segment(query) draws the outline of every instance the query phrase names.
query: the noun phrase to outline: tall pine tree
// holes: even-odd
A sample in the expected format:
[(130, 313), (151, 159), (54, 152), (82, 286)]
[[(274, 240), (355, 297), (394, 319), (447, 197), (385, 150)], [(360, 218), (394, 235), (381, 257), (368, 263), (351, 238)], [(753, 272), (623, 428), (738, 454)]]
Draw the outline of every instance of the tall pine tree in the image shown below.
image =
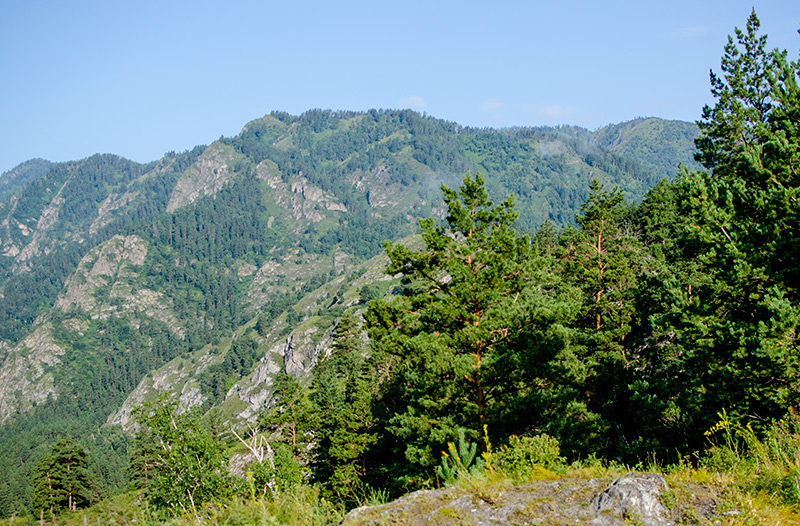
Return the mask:
[(404, 293), (392, 300), (372, 302), (367, 316), (372, 338), (378, 350), (398, 359), (393, 371), (393, 390), (386, 403), (394, 409), (388, 427), (397, 440), (398, 453), (419, 470), (438, 462), (448, 440), (454, 440), (462, 427), (474, 441), (480, 438), (486, 425), (491, 435), (500, 436), (541, 426), (552, 426), (584, 410), (580, 404), (570, 406), (579, 390), (569, 383), (583, 374), (580, 361), (569, 344), (569, 334), (561, 323), (577, 313), (577, 301), (567, 293), (552, 268), (553, 260), (533, 252), (527, 238), (513, 229), (517, 216), (510, 197), (497, 206), (490, 201), (481, 176), (466, 176), (458, 191), (442, 186), (447, 213), (445, 225), (428, 218), (420, 221), (424, 248), (419, 250), (400, 244), (385, 244), (390, 261), (386, 273), (403, 275)]
[(699, 446), (703, 433), (724, 409), (731, 416), (764, 421), (781, 416), (800, 402), (800, 349), (797, 336), (800, 325), (800, 268), (798, 254), (800, 223), (800, 126), (800, 91), (798, 87), (799, 64), (788, 60), (786, 52), (766, 50), (766, 36), (759, 35), (759, 20), (753, 12), (744, 30), (737, 29), (735, 38), (729, 38), (722, 61), (722, 76), (712, 75), (712, 91), (717, 104), (704, 108), (697, 157), (710, 171), (684, 173), (675, 184), (675, 193), (681, 196), (675, 248), (683, 262), (663, 285), (658, 309), (651, 318), (655, 339), (653, 363), (663, 366), (662, 397), (674, 401), (672, 413), (681, 423), (682, 441)]
[(65, 510), (72, 510), (89, 506), (98, 499), (95, 477), (89, 466), (88, 454), (84, 448), (70, 438), (65, 438), (56, 443), (50, 452), (41, 457), (32, 474), (32, 505), (35, 510), (46, 510), (52, 514)]

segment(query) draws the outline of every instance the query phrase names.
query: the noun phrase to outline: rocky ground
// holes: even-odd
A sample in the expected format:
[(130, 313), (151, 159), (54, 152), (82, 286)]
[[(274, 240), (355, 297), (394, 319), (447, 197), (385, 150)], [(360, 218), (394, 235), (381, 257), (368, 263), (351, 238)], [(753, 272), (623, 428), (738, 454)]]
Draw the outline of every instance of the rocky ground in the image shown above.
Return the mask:
[(627, 524), (658, 526), (693, 523), (738, 512), (731, 510), (723, 513), (717, 509), (716, 497), (711, 489), (698, 485), (683, 486), (678, 490), (671, 489), (662, 475), (653, 473), (640, 475), (632, 473), (612, 480), (572, 477), (540, 480), (529, 484), (519, 485), (474, 482), (436, 490), (417, 491), (388, 504), (358, 508), (350, 512), (342, 522), (342, 526), (405, 525), (409, 526), (436, 525), (482, 526), (507, 525), (564, 525), (585, 524), (593, 526), (607, 526)]

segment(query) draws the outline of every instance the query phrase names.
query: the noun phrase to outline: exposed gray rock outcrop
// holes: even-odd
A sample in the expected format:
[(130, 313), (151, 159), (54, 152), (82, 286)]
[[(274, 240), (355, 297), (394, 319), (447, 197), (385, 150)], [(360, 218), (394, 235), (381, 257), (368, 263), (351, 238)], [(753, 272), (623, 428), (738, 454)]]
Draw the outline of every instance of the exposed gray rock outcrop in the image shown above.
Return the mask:
[(172, 212), (195, 201), (204, 196), (214, 195), (222, 189), (224, 185), (230, 181), (233, 176), (232, 166), (236, 154), (232, 146), (217, 141), (210, 145), (191, 167), (186, 170), (175, 185), (167, 205), (167, 212)]
[(347, 514), (341, 524), (345, 526), (374, 526), (386, 524), (399, 524), (413, 526), (428, 524), (490, 526), (505, 524), (527, 525), (562, 524), (589, 524), (593, 526), (622, 526), (626, 524), (665, 526), (682, 522), (684, 511), (688, 513), (687, 517), (711, 516), (714, 510), (705, 503), (714, 501), (705, 494), (706, 490), (698, 487), (691, 495), (691, 502), (680, 502), (671, 510), (665, 509), (659, 497), (668, 488), (664, 477), (658, 474), (628, 474), (608, 484), (599, 480), (564, 477), (556, 480), (540, 480), (528, 484), (512, 486), (499, 484), (478, 489), (457, 486), (434, 490), (416, 491), (388, 504), (357, 508)]
[(61, 363), (60, 357), (66, 352), (52, 337), (52, 326), (48, 323), (43, 323), (17, 345), (8, 351), (6, 359), (0, 366), (0, 424), (16, 412), (26, 412), (36, 405), (44, 402), (50, 397), (57, 398), (58, 394), (51, 368)]
[(659, 474), (650, 473), (639, 476), (630, 474), (613, 481), (606, 490), (596, 495), (591, 504), (591, 510), (594, 514), (594, 518), (588, 523), (594, 526), (609, 526), (619, 524), (621, 520), (632, 519), (649, 526), (667, 526), (675, 523), (667, 518), (667, 512), (659, 498), (662, 492), (668, 489), (664, 477)]

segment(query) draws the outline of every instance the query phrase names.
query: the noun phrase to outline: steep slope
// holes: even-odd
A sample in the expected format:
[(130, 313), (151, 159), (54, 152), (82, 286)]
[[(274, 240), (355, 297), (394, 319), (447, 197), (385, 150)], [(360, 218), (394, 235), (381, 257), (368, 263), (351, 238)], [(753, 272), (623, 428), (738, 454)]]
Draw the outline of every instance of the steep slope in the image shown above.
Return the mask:
[[(98, 285), (90, 281), (78, 285), (93, 247), (121, 233), (134, 234), (147, 257), (137, 278), (138, 293), (149, 298), (151, 311), (173, 312), (157, 320), (168, 325), (185, 327), (175, 334), (194, 349), (233, 330), (265, 309), (276, 318), (301, 297), (303, 287), (316, 286), (379, 252), (381, 242), (414, 232), (414, 217), (438, 215), (439, 184), (456, 185), (465, 171), (482, 171), (495, 198), (514, 192), (522, 228), (533, 228), (547, 218), (563, 226), (583, 201), (590, 177), (623, 187), (635, 199), (664, 174), (655, 170), (676, 129), (688, 137), (691, 126), (650, 119), (609, 127), (592, 134), (576, 127), (477, 131), (407, 111), (354, 113), (314, 110), (297, 117), (278, 112), (248, 123), (238, 136), (143, 166), (108, 154), (54, 166), (39, 161), (17, 169), (31, 180), (0, 205), (4, 217), (0, 265), (6, 275), (0, 284), (4, 315), (0, 323), (3, 357), (10, 359), (16, 346), (42, 324), (74, 310), (111, 312), (107, 302), (121, 302), (132, 288), (99, 301), (82, 292)], [(635, 155), (635, 161), (602, 147), (603, 143), (625, 154)], [(670, 159), (686, 153), (685, 139)]]
[[(87, 448), (100, 448), (90, 437), (105, 421), (131, 428), (130, 412), (135, 405), (165, 392), (179, 398), (183, 407), (219, 408), (225, 419), (252, 419), (271, 401), (271, 376), (279, 370), (302, 376), (329, 349), (331, 330), (345, 309), (359, 310), (363, 295), (390, 293), (390, 278), (382, 274), (381, 243), (415, 233), (417, 217), (442, 217), (440, 184), (458, 185), (465, 172), (482, 172), (494, 200), (515, 193), (522, 229), (532, 229), (548, 219), (560, 226), (572, 223), (592, 178), (624, 188), (628, 197), (635, 200), (667, 172), (660, 169), (663, 144), (641, 149), (633, 146), (669, 137), (669, 133), (641, 133), (660, 124), (622, 126), (612, 142), (610, 130), (595, 133), (571, 127), (479, 131), (406, 111), (337, 112), (314, 110), (297, 117), (277, 112), (248, 123), (239, 135), (144, 165), (107, 154), (59, 164), (34, 163), (17, 171), (30, 174), (8, 187), (14, 189), (0, 205), (0, 446), (0, 469), (22, 473), (34, 463), (42, 442), (68, 430), (85, 438)], [(117, 462), (125, 448), (103, 453), (102, 464)]]
[[(160, 394), (177, 400), (182, 410), (200, 407), (218, 406), (225, 418), (255, 421), (260, 411), (269, 406), (272, 396), (271, 387), (274, 374), (280, 370), (296, 376), (306, 375), (321, 357), (330, 352), (332, 331), (339, 317), (347, 310), (359, 312), (365, 308), (360, 292), (366, 285), (376, 295), (390, 292), (393, 278), (382, 273), (389, 260), (383, 255), (379, 255), (355, 267), (341, 267), (334, 278), (318, 287), (298, 295), (295, 303), (274, 318), (267, 312), (262, 312), (262, 317), (268, 316), (264, 329), (256, 330), (258, 319), (253, 319), (236, 330), (232, 335), (176, 358), (145, 377), (117, 411), (109, 416), (108, 422), (130, 430), (134, 425), (131, 415), (133, 409), (142, 402), (155, 400)], [(291, 280), (317, 269), (318, 261), (296, 264), (291, 256), (280, 262), (270, 261), (257, 272), (261, 275), (280, 275)], [(249, 342), (254, 350), (252, 363), (236, 377), (225, 376), (220, 367), (228, 356), (234, 353), (237, 342)], [(250, 293), (277, 292), (281, 284), (267, 280), (251, 282)], [(225, 387), (216, 391), (217, 381)], [(418, 243), (413, 237), (407, 243)]]
[(55, 164), (45, 175), (33, 180), (10, 198), (0, 203), (0, 247), (0, 295), (0, 340), (13, 343), (25, 336), (38, 316), (52, 304), (68, 276), (76, 267), (81, 258), (95, 246), (130, 227), (135, 222), (148, 220), (164, 210), (170, 190), (179, 174), (192, 164), (204, 148), (196, 148), (191, 152), (168, 156), (156, 163), (140, 165), (112, 155), (97, 155), (81, 161)]
[(701, 165), (694, 160), (694, 140), (699, 134), (699, 128), (693, 123), (652, 118), (641, 118), (623, 123), (603, 127), (592, 134), (594, 140), (601, 146), (650, 168), (657, 173), (664, 174), (671, 178), (677, 173), (678, 167), (682, 165), (689, 169), (700, 169)]
[(28, 183), (44, 176), (52, 167), (54, 163), (43, 159), (32, 159), (22, 163), (13, 169), (0, 175), (0, 201), (4, 201), (11, 196), (23, 189)]

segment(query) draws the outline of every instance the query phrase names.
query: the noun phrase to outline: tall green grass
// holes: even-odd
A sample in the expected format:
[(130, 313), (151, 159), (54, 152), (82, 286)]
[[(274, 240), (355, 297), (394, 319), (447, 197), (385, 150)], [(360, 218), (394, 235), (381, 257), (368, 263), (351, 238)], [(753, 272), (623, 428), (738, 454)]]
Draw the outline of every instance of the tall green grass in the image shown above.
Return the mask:
[(719, 421), (706, 434), (713, 443), (703, 464), (711, 470), (731, 474), (741, 490), (766, 496), (778, 504), (800, 509), (800, 417), (792, 413), (784, 419), (773, 423), (761, 434), (757, 433), (751, 424), (732, 422), (725, 413), (721, 413)]

